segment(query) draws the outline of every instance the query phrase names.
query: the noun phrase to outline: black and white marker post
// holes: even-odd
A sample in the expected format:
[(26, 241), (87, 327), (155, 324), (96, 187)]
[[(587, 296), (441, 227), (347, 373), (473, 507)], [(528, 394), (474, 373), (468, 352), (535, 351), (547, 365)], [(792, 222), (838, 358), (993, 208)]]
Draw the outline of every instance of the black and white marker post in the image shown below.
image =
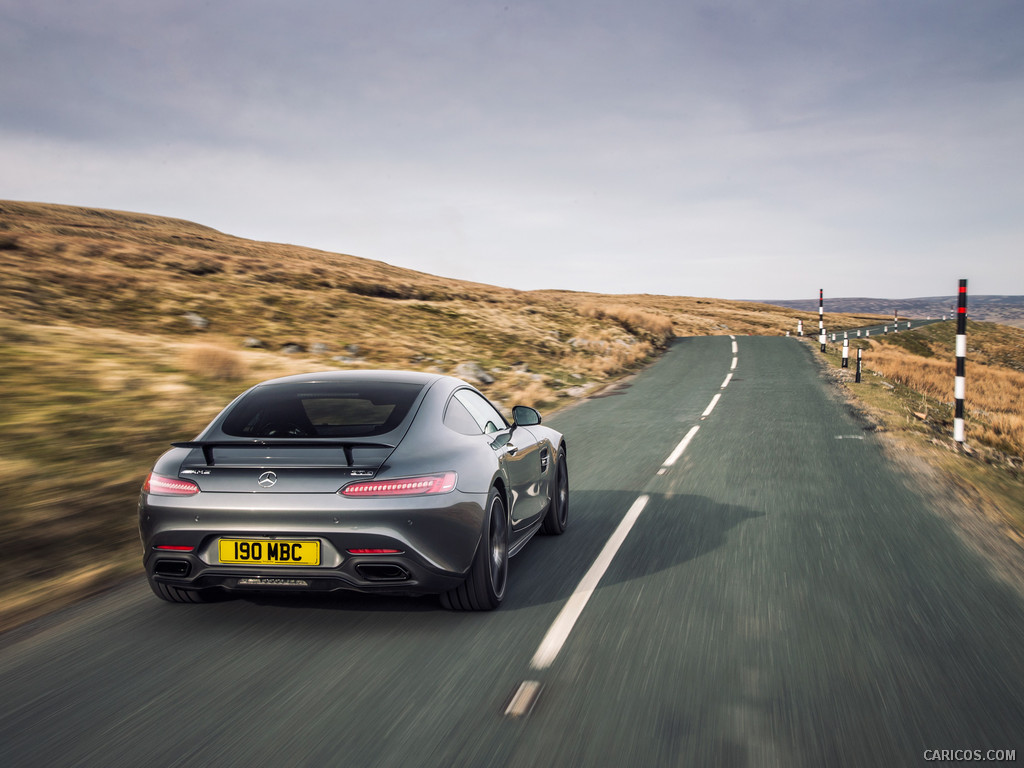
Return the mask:
[(956, 359), (955, 398), (954, 440), (962, 445), (965, 439), (964, 420), (965, 374), (966, 338), (967, 288), (967, 279), (960, 279), (957, 315), (957, 327), (955, 347)]
[(823, 335), (825, 331), (824, 332), (823, 311), (823, 289), (819, 289), (819, 335)]
[(821, 351), (823, 354), (826, 350), (826, 335), (823, 318), (823, 289), (819, 289), (819, 340), (821, 347)]
[(841, 368), (848, 368), (849, 346), (849, 340), (844, 338), (843, 343), (842, 355), (842, 359)]

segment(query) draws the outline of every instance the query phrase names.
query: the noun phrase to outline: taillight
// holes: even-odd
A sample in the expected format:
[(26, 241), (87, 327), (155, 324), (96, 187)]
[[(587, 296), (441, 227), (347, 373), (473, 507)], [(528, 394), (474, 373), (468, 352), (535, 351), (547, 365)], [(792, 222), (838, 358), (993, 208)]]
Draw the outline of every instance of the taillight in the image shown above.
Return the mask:
[(421, 495), (446, 493), (452, 491), (456, 487), (457, 475), (454, 471), (431, 475), (385, 480), (378, 480), (354, 483), (346, 486), (339, 491), (343, 496), (360, 498), (373, 497), (387, 497)]
[(191, 481), (165, 477), (150, 472), (142, 488), (143, 492), (155, 495), (184, 496), (191, 496), (200, 492), (199, 486)]
[(354, 555), (387, 554), (402, 554), (402, 550), (386, 548), (361, 548), (357, 549), (348, 549), (347, 553)]

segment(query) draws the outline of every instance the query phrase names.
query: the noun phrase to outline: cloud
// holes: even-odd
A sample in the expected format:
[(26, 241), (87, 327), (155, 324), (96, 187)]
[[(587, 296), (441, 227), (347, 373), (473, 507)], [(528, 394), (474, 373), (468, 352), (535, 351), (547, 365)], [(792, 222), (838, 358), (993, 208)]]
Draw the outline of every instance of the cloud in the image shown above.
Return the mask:
[(875, 295), (885, 274), (888, 295), (946, 294), (970, 257), (972, 288), (1024, 292), (1022, 205), (1024, 89), (1023, 5), (1010, 2), (754, 2), (479, 2), (391, 0), (386, 3), (255, 0), (192, 4), (161, 2), (28, 3), (0, 0), (1, 196), (132, 209), (193, 219), (241, 236), (286, 241), (376, 258), (426, 271), (512, 286), (662, 292), (746, 298), (798, 296), (823, 282), (850, 287), (828, 293)]

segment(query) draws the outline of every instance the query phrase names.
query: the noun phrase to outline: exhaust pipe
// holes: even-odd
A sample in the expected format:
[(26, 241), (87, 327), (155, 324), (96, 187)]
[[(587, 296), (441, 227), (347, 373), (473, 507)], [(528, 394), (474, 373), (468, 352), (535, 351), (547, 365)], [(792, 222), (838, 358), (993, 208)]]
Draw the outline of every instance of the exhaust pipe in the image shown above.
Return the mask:
[(181, 577), (187, 577), (191, 570), (191, 565), (188, 561), (182, 560), (158, 560), (154, 566), (154, 573), (158, 575)]
[(389, 563), (362, 563), (355, 566), (356, 573), (368, 581), (404, 581), (410, 578), (409, 572), (403, 567), (397, 564)]

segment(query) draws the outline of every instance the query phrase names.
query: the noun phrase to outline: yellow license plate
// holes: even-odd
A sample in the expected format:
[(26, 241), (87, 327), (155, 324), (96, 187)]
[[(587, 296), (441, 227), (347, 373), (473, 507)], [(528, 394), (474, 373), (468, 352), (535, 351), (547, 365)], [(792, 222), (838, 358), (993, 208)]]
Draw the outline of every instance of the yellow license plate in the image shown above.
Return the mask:
[(320, 564), (320, 542), (316, 540), (296, 540), (238, 539), (220, 538), (219, 543), (219, 560), (223, 564), (280, 565), (295, 565), (316, 566)]

